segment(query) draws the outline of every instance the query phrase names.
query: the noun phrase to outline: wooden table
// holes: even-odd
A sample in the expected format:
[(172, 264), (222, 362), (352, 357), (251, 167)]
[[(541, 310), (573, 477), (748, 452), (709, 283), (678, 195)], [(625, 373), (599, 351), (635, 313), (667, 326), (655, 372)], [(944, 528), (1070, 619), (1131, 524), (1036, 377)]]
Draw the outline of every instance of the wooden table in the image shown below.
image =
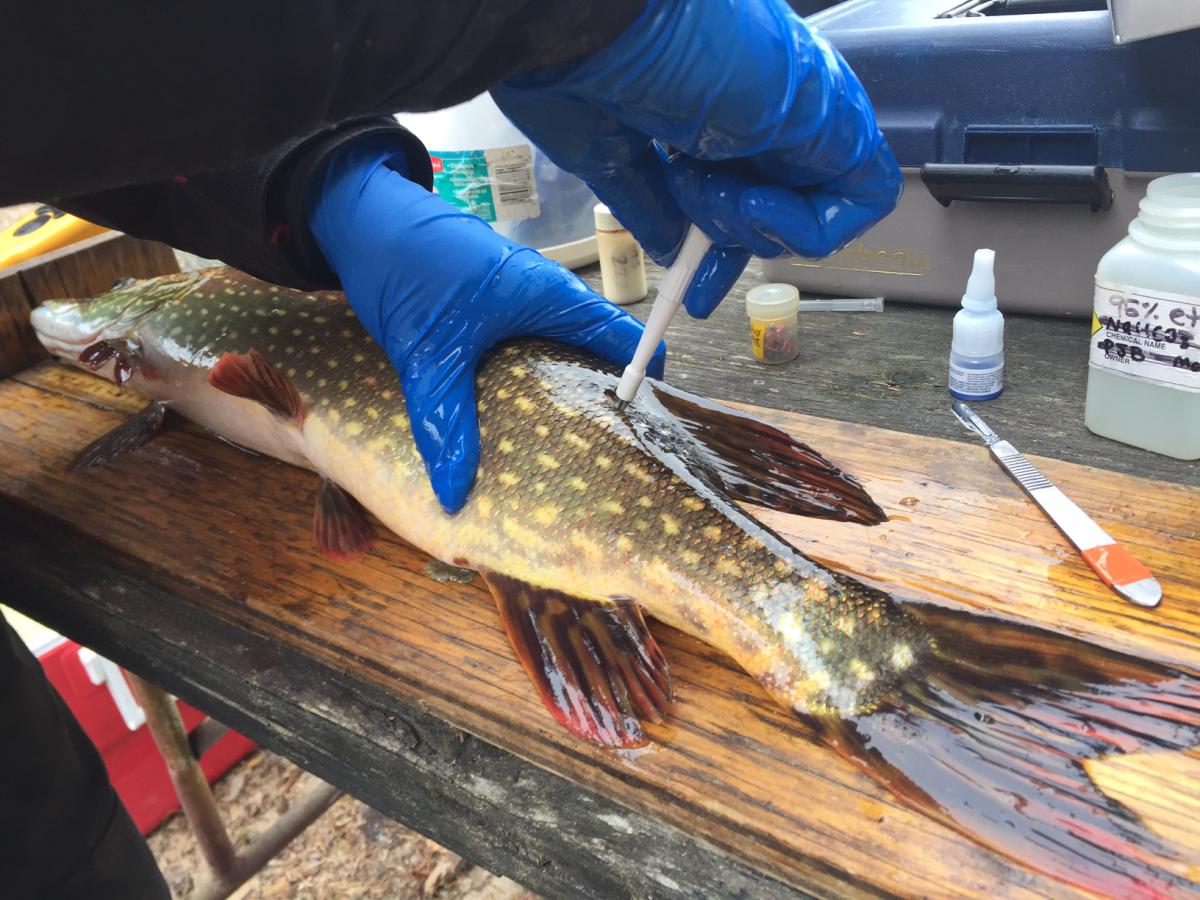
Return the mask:
[[(551, 896), (741, 896), (993, 893), (1010, 897), (1066, 892), (901, 806), (847, 764), (808, 742), (801, 729), (718, 654), (669, 629), (656, 627), (681, 692), (676, 717), (651, 731), (655, 748), (642, 756), (597, 751), (569, 739), (545, 714), (514, 660), (481, 586), (433, 581), (425, 557), (390, 536), (361, 563), (332, 563), (309, 548), (311, 474), (246, 455), (193, 430), (167, 436), (112, 469), (69, 480), (60, 471), (73, 452), (137, 404), (88, 376), (44, 363), (0, 385), (0, 570), (7, 602), (186, 699), (231, 726), (470, 859)], [(1008, 392), (985, 408), (989, 422), (1024, 449), (1069, 461), (1044, 465), (1082, 502), (1112, 515), (1118, 533), (1164, 575), (1170, 603), (1159, 613), (1143, 613), (1105, 593), (979, 448), (948, 442), (968, 440), (951, 415), (944, 387), (950, 311), (896, 306), (876, 314), (814, 314), (802, 324), (802, 356), (792, 365), (768, 369), (751, 361), (741, 294), (759, 278), (752, 269), (712, 321), (676, 324), (668, 373), (677, 384), (715, 397), (795, 412), (774, 417), (862, 476), (896, 521), (870, 533), (773, 517), (770, 523), (815, 555), (884, 579), (890, 588), (1048, 626), (1120, 649), (1199, 669), (1200, 598), (1187, 573), (1200, 541), (1188, 514), (1200, 497), (1196, 467), (1095, 438), (1082, 425), (1087, 323), (1010, 317)], [(939, 554), (976, 554), (982, 573), (970, 583), (909, 557), (914, 534)], [(965, 510), (976, 496), (986, 498), (987, 529), (940, 546), (927, 536)], [(1165, 796), (1172, 788), (1166, 776), (1145, 782), (1147, 795)], [(1149, 507), (1162, 518), (1133, 520)]]

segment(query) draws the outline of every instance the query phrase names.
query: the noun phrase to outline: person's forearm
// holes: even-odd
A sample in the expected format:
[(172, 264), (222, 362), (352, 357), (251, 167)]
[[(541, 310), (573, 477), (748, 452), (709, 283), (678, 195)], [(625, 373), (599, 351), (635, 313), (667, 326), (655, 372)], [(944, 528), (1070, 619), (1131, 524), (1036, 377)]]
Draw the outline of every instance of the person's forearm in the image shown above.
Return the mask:
[(483, 0), (429, 4), (377, 1), (352, 4), (259, 2), (250, 4), (221, 1), (206, 4), (98, 5), (70, 0), (56, 4), (17, 4), (8, 9), (0, 38), (0, 53), (10, 73), (20, 73), (21, 85), (0, 92), (0, 121), (5, 121), (5, 140), (0, 143), (0, 204), (76, 195), (231, 168), (268, 153), (288, 141), (359, 116), (441, 107), (468, 99), (516, 72), (577, 58), (612, 41), (639, 12), (644, 0)]

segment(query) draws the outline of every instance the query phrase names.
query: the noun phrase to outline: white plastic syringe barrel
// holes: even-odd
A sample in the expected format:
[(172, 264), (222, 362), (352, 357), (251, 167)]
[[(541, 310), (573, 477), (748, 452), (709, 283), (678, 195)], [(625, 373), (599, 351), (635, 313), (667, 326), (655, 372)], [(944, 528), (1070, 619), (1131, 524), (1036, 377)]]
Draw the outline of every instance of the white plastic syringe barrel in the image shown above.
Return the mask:
[(625, 403), (632, 400), (645, 377), (646, 368), (680, 305), (705, 255), (712, 245), (710, 240), (697, 226), (691, 225), (676, 260), (665, 272), (644, 331), (631, 362), (625, 369), (616, 390), (617, 398)]

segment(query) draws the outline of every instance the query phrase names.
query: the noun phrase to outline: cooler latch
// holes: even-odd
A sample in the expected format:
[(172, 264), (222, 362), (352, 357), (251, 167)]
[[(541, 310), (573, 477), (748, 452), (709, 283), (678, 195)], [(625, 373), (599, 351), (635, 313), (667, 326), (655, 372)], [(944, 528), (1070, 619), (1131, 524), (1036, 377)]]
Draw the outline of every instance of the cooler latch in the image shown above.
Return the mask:
[(921, 177), (933, 197), (946, 208), (954, 201), (980, 201), (1047, 204), (1075, 204), (1089, 206), (1093, 212), (1106, 211), (1112, 206), (1113, 196), (1104, 166), (1044, 165), (943, 164), (930, 163), (922, 166)]

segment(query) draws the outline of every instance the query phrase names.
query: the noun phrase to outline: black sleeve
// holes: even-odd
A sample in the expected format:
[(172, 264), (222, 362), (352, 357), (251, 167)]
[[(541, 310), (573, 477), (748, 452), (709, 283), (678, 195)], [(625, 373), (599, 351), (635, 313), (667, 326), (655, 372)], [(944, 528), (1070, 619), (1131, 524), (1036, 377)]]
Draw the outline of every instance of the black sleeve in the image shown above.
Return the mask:
[[(516, 73), (577, 58), (610, 43), (640, 13), (645, 0), (345, 0), (279, 0), (184, 2), (169, 0), (126, 0), (113, 4), (68, 0), (57, 3), (5, 3), (0, 45), (7, 83), (0, 91), (0, 204), (53, 199), (85, 217), (228, 261), (275, 280), (313, 287), (329, 281), (304, 250), (305, 235), (292, 233), (293, 248), (277, 248), (268, 238), (281, 225), (298, 225), (293, 213), (279, 212), (302, 196), (303, 177), (350, 132), (360, 128), (394, 128), (377, 115), (441, 108), (470, 98)], [(398, 145), (409, 153), (420, 143), (395, 126)]]

